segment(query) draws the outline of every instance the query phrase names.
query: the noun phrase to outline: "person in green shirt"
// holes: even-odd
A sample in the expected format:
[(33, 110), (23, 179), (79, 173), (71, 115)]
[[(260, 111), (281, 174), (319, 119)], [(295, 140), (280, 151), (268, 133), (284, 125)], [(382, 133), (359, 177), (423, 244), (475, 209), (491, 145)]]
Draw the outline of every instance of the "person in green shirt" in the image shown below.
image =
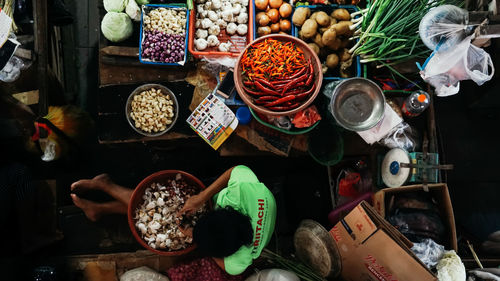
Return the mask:
[(193, 236), (193, 240), (202, 254), (212, 257), (221, 268), (231, 275), (241, 274), (252, 264), (253, 260), (259, 257), (262, 251), (269, 242), (274, 231), (276, 216), (276, 205), (274, 197), (267, 187), (257, 179), (255, 175), (248, 167), (240, 165), (229, 169), (212, 184), (200, 193), (188, 199), (178, 215), (193, 213), (200, 208), (208, 201), (212, 199), (214, 204), (214, 210), (201, 217), (193, 229), (184, 229), (185, 234)]
[[(223, 173), (218, 179), (200, 193), (189, 198), (177, 215), (180, 216), (193, 213), (211, 199), (215, 208), (200, 218), (193, 229), (183, 229), (184, 234), (192, 236), (200, 253), (213, 258), (218, 265), (228, 273), (232, 275), (241, 274), (261, 253), (270, 240), (274, 231), (276, 216), (276, 205), (274, 197), (267, 187), (257, 179), (256, 175), (247, 167), (241, 165), (232, 168)], [(92, 221), (98, 220), (102, 215), (115, 213), (126, 214), (129, 201), (133, 190), (115, 184), (105, 173), (92, 179), (86, 179), (75, 182), (71, 186), (73, 203), (84, 211), (85, 215)], [(98, 203), (81, 198), (74, 193), (77, 189), (84, 190), (102, 190), (117, 200), (103, 203)]]

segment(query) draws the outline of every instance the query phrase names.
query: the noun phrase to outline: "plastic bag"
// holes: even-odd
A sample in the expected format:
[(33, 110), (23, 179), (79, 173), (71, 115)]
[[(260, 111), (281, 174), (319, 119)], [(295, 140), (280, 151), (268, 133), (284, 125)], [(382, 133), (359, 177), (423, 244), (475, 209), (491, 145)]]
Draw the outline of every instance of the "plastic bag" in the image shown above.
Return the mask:
[(405, 122), (402, 122), (394, 128), (383, 138), (378, 142), (381, 144), (391, 149), (396, 148), (400, 148), (405, 150), (409, 152), (417, 151), (420, 147), (420, 140), (418, 131)]
[(300, 280), (295, 273), (288, 271), (280, 269), (267, 269), (258, 272), (252, 275), (245, 280), (246, 281), (300, 281)]
[(430, 49), (435, 50), (439, 43), (440, 45), (440, 50), (445, 51), (461, 42), (465, 38), (469, 35), (471, 35), (475, 26), (473, 25), (467, 25), (468, 19), (468, 12), (465, 10), (453, 5), (442, 5), (429, 11), (422, 19), (419, 26), (419, 31), (420, 37), (425, 45)]
[(459, 90), (459, 81), (464, 80), (473, 80), (476, 84), (481, 85), (490, 80), (494, 74), (494, 66), (491, 57), (486, 51), (471, 44), (473, 36), (469, 36), (463, 40), (457, 45), (444, 51), (437, 50), (429, 57), (420, 73), (421, 77), (435, 88), (437, 96), (447, 96), (456, 94)]
[(439, 281), (462, 281), (466, 280), (466, 276), (465, 267), (460, 258), (455, 251), (451, 250), (445, 252), (442, 258), (438, 263), (437, 268), (438, 273), (437, 276)]
[(296, 128), (305, 128), (309, 127), (313, 125), (318, 121), (321, 120), (321, 116), (319, 114), (317, 109), (314, 105), (312, 106), (311, 106), (306, 109), (299, 112), (294, 115), (292, 122)]
[(23, 60), (13, 55), (1, 71), (0, 69), (0, 80), (4, 82), (12, 82), (18, 79), (22, 70), (26, 68), (24, 63)]
[(169, 279), (165, 276), (145, 266), (143, 266), (128, 271), (121, 275), (120, 277), (120, 281), (141, 281), (145, 280), (152, 281), (169, 281)]
[(444, 253), (444, 246), (438, 244), (431, 239), (425, 239), (419, 243), (414, 243), (411, 249), (420, 260), (429, 268), (433, 268), (438, 262), (441, 258)]

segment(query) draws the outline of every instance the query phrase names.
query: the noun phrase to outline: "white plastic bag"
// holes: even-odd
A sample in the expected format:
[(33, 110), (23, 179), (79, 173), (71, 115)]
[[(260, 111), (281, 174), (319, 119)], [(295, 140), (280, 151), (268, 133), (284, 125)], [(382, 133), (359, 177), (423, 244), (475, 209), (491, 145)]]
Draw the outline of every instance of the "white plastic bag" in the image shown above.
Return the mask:
[(245, 281), (300, 281), (300, 280), (295, 273), (288, 271), (280, 269), (265, 269), (254, 274), (247, 278)]
[(481, 85), (490, 80), (494, 74), (494, 66), (491, 57), (486, 51), (471, 44), (473, 36), (469, 36), (463, 40), (457, 45), (444, 51), (437, 50), (433, 53), (424, 66), (424, 69), (420, 71), (421, 77), (430, 84), (435, 87), (437, 96), (448, 96), (458, 93), (459, 89), (459, 81), (464, 80), (473, 80), (476, 84)]
[(120, 281), (142, 281), (146, 280), (151, 281), (169, 281), (169, 278), (145, 266), (142, 266), (137, 268), (130, 270), (126, 272), (120, 276)]

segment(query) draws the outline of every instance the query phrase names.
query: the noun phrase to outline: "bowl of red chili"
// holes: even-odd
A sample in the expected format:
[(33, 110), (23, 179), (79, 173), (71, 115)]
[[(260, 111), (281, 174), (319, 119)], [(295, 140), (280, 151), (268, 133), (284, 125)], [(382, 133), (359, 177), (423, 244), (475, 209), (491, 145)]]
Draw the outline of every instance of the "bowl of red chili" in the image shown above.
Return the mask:
[(274, 34), (259, 38), (247, 46), (244, 52), (240, 53), (234, 72), (234, 79), (236, 90), (244, 102), (255, 111), (268, 115), (291, 115), (308, 107), (317, 96), (320, 90), (323, 78), (320, 60), (314, 52), (304, 41), (288, 35)]

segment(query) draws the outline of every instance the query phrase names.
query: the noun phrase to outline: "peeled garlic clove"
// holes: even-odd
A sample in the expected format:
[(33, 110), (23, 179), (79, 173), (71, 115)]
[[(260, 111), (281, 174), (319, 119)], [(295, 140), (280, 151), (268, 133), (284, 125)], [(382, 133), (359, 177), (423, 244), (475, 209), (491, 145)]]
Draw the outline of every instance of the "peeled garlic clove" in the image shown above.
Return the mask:
[(157, 205), (160, 206), (164, 206), (165, 204), (162, 198), (161, 197), (157, 199)]

